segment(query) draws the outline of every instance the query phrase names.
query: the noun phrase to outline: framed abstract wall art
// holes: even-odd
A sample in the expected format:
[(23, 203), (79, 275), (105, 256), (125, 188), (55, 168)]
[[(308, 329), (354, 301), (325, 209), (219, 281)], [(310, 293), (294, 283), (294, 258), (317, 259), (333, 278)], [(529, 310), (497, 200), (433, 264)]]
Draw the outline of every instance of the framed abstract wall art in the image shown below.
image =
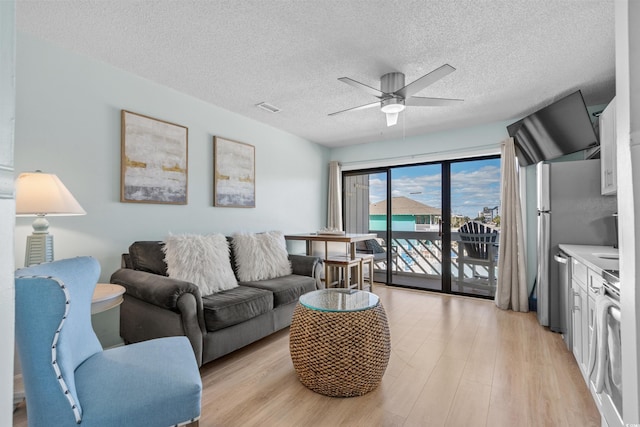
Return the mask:
[(122, 109), (121, 114), (121, 202), (172, 204), (187, 204), (188, 180), (188, 128), (172, 123), (127, 111)]
[(255, 146), (219, 137), (214, 137), (214, 207), (232, 207), (255, 208)]

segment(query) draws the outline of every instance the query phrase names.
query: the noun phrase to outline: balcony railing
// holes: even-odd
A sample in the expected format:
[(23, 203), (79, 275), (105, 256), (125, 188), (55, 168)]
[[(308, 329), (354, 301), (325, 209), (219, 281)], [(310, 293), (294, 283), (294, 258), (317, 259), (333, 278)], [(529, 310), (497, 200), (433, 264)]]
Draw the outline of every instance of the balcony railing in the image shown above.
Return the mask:
[[(433, 283), (441, 282), (443, 267), (443, 250), (442, 239), (437, 230), (433, 231), (396, 231), (392, 233), (391, 245), (387, 243), (387, 247), (391, 246), (394, 252), (392, 270), (394, 284), (405, 284), (419, 287), (420, 280), (428, 281), (432, 284), (424, 287), (435, 289)], [(466, 286), (472, 286), (473, 283), (485, 278), (489, 277), (489, 266), (479, 266), (473, 267), (465, 263), (464, 268), (463, 281)], [(459, 236), (457, 231), (451, 233), (451, 267), (452, 287), (457, 283), (459, 276)], [(386, 264), (378, 262), (376, 266), (376, 272), (384, 273)], [(379, 238), (384, 238), (384, 233), (376, 231), (370, 231), (378, 234)]]

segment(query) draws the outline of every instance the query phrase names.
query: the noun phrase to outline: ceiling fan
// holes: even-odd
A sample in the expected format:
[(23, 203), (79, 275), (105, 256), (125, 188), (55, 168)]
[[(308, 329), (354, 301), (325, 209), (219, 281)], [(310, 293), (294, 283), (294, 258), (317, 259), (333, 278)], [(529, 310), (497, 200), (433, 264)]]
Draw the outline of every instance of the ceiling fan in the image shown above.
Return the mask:
[(380, 90), (346, 77), (338, 78), (342, 82), (363, 90), (379, 99), (379, 101), (329, 114), (331, 116), (347, 112), (355, 111), (379, 106), (382, 112), (386, 114), (387, 126), (392, 126), (397, 123), (398, 115), (407, 106), (451, 106), (464, 100), (455, 99), (420, 97), (411, 96), (456, 70), (451, 65), (446, 64), (410, 83), (405, 86), (405, 74), (398, 72), (387, 73), (380, 78)]

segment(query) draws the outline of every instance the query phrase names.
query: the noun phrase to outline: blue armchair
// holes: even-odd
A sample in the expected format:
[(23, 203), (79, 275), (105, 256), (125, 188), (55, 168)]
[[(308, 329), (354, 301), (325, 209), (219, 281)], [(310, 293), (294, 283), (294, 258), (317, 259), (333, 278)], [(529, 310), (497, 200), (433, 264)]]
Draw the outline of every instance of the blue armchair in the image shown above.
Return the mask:
[(103, 350), (92, 328), (90, 311), (92, 295), (100, 272), (99, 262), (90, 257), (78, 257), (20, 269), (16, 273), (15, 284), (16, 338), (25, 387), (28, 425), (32, 427), (41, 426), (155, 426), (162, 427), (191, 424), (197, 426), (200, 414), (202, 385), (194, 354), (186, 337), (162, 338), (111, 349)]

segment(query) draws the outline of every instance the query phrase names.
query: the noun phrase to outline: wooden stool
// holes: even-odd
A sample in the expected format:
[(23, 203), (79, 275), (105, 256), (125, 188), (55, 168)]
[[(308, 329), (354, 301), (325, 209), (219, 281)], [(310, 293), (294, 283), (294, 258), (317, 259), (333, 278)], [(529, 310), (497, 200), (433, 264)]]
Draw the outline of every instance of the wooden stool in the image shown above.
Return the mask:
[[(374, 258), (374, 254), (367, 254), (363, 255), (361, 254), (356, 256), (356, 259), (360, 259), (361, 263), (360, 269), (359, 290), (364, 290), (366, 284), (369, 288), (369, 292), (373, 292), (373, 286)], [(364, 269), (365, 265), (368, 265), (369, 271), (369, 275), (365, 281)]]
[[(357, 288), (361, 289), (362, 284), (361, 280), (362, 272), (362, 263), (360, 258), (351, 259), (349, 256), (335, 256), (324, 260), (325, 266), (325, 285), (327, 289), (333, 286), (333, 278), (331, 273), (334, 267), (344, 272), (344, 288)], [(351, 268), (356, 268), (356, 275), (352, 276), (351, 273)], [(339, 272), (337, 282), (337, 287), (340, 287), (340, 274)], [(354, 277), (357, 282), (353, 284), (351, 282), (352, 277)]]

